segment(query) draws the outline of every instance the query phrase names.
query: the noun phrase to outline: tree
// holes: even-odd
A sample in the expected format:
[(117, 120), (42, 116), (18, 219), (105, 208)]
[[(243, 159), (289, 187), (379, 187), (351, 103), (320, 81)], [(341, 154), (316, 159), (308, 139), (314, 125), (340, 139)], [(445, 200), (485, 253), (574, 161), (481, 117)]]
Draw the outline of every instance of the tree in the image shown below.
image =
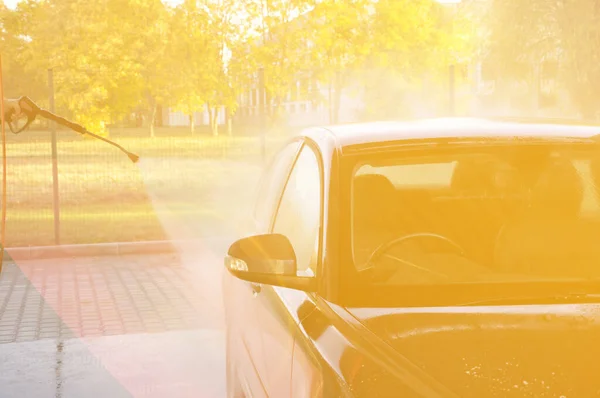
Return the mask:
[(247, 6), (247, 11), (249, 16), (248, 25), (255, 36), (246, 41), (247, 49), (247, 64), (255, 73), (259, 67), (263, 67), (265, 75), (265, 87), (267, 102), (267, 112), (269, 125), (273, 126), (281, 117), (281, 106), (289, 94), (301, 70), (306, 69), (308, 60), (306, 18), (298, 18), (311, 9), (311, 2), (302, 0), (251, 0)]
[(34, 98), (47, 98), (47, 91), (44, 85), (40, 83), (35, 74), (23, 68), (18, 57), (23, 45), (26, 41), (15, 34), (15, 25), (17, 21), (17, 13), (7, 8), (0, 1), (0, 50), (2, 57), (2, 72), (4, 96), (7, 98), (17, 98), (24, 95)]
[[(464, 53), (462, 31), (454, 28), (458, 25), (449, 9), (433, 0), (382, 0), (374, 3), (370, 32), (371, 37), (369, 54), (363, 66), (367, 109), (367, 117), (390, 117), (407, 116), (411, 113), (410, 105), (415, 102), (413, 98), (416, 93), (426, 91), (422, 88), (428, 83), (445, 84), (447, 77), (448, 66)], [(427, 90), (427, 97), (422, 102), (433, 108), (438, 100), (432, 95), (442, 90)]]
[(136, 63), (140, 79), (140, 99), (148, 117), (151, 136), (154, 136), (154, 130), (158, 105), (172, 99), (171, 94), (171, 72), (174, 65), (172, 60), (168, 55), (171, 14), (160, 0), (146, 0), (140, 1), (126, 0), (120, 4), (129, 11), (127, 21), (120, 26), (121, 34), (131, 46), (128, 53), (132, 55), (132, 61)]
[(210, 88), (209, 100), (207, 102), (209, 114), (209, 122), (213, 135), (218, 135), (218, 119), (220, 106), (224, 106), (227, 112), (226, 119), (231, 130), (230, 120), (231, 114), (235, 112), (237, 106), (236, 93), (233, 87), (232, 76), (228, 68), (230, 51), (237, 41), (243, 37), (242, 29), (244, 28), (242, 16), (244, 11), (244, 2), (237, 0), (212, 0), (207, 3), (209, 18), (209, 31), (213, 45), (210, 53), (211, 59), (209, 63), (212, 86)]
[(230, 107), (230, 118), (237, 109), (238, 99), (241, 94), (247, 92), (256, 82), (256, 64), (250, 55), (250, 47), (245, 39), (241, 39), (231, 44), (229, 60), (227, 64), (227, 75), (230, 81), (229, 88), (228, 104)]
[(43, 11), (40, 3), (26, 1), (20, 3), (18, 9), (13, 11), (0, 4), (0, 28), (3, 60), (3, 72), (5, 96), (14, 98), (26, 95), (39, 101), (43, 104), (47, 104), (47, 75), (32, 67), (33, 61), (29, 50), (32, 38), (25, 35), (22, 26), (36, 19), (41, 19)]
[(561, 69), (559, 73), (560, 78), (569, 92), (571, 99), (583, 118), (599, 120), (600, 116), (600, 99), (598, 95), (600, 88), (600, 23), (600, 5), (597, 1), (589, 0), (579, 0), (575, 1), (562, 1), (556, 9), (555, 18), (559, 27), (559, 45), (554, 48), (554, 53), (560, 61)]
[[(597, 61), (600, 57), (600, 29), (597, 22), (600, 15), (600, 5), (595, 0), (535, 0), (524, 2), (513, 0), (493, 0), (489, 26), (490, 32), (489, 63), (495, 65), (495, 74), (501, 77), (527, 79), (535, 86), (547, 64), (557, 65), (557, 73), (553, 77), (558, 87), (563, 87), (569, 94), (572, 103), (584, 118), (597, 118), (600, 100), (596, 94), (600, 88), (600, 68)], [(539, 94), (535, 89), (534, 94)]]
[(176, 100), (175, 108), (187, 113), (190, 118), (191, 132), (194, 133), (194, 113), (202, 109), (210, 99), (212, 89), (216, 86), (214, 71), (215, 67), (214, 63), (217, 58), (214, 54), (217, 50), (213, 39), (210, 35), (210, 15), (207, 7), (193, 0), (186, 0), (180, 6), (176, 6), (171, 25), (170, 55), (177, 63), (176, 73), (173, 77), (173, 90)]
[(316, 4), (314, 9), (308, 14), (310, 37), (309, 57), (313, 72), (311, 77), (328, 82), (329, 90), (328, 100), (329, 106), (329, 119), (331, 123), (337, 123), (342, 91), (354, 71), (365, 59), (369, 50), (369, 1), (363, 0), (340, 1), (336, 0), (325, 0)]
[(143, 93), (144, 81), (141, 74), (143, 56), (154, 40), (147, 32), (148, 21), (155, 21), (155, 17), (144, 13), (161, 4), (158, 0), (131, 1), (109, 0), (101, 3), (82, 0), (52, 0), (41, 2), (27, 0), (19, 4), (12, 22), (15, 36), (20, 38), (20, 49), (16, 58), (25, 72), (34, 74), (39, 82), (46, 80), (46, 69), (54, 69), (56, 106), (60, 113), (68, 114), (94, 132), (106, 135), (106, 124), (129, 113), (139, 102)]

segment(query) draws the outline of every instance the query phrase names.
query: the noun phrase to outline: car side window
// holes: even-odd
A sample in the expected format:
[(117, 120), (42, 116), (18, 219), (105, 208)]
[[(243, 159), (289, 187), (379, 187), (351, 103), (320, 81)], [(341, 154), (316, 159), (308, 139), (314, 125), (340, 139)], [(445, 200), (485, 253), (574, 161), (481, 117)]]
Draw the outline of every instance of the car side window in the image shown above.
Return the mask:
[(282, 234), (290, 240), (296, 254), (299, 275), (314, 276), (316, 272), (317, 259), (319, 244), (319, 234), (321, 222), (321, 204), (322, 200), (321, 183), (321, 172), (317, 156), (311, 147), (305, 145), (297, 158), (282, 196), (276, 216), (272, 232)]
[(254, 210), (254, 219), (260, 233), (266, 233), (270, 227), (277, 203), (284, 185), (302, 142), (300, 141), (295, 141), (288, 144), (284, 147), (275, 155), (261, 179)]

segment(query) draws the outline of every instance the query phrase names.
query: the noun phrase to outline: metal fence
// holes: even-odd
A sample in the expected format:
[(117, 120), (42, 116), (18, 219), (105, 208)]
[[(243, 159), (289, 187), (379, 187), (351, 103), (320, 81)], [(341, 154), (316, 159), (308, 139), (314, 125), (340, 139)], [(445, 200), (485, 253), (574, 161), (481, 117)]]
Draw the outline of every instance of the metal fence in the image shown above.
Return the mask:
[[(159, 240), (168, 238), (156, 206), (157, 201), (168, 204), (174, 212), (185, 218), (193, 217), (198, 224), (206, 221), (209, 225), (228, 209), (214, 205), (220, 202), (212, 200), (212, 208), (207, 209), (207, 200), (215, 190), (224, 190), (229, 183), (234, 193), (236, 184), (255, 177), (247, 173), (265, 160), (287, 137), (243, 136), (217, 136), (194, 133), (181, 128), (162, 128), (150, 137), (147, 130), (140, 133), (140, 129), (120, 129), (111, 132), (111, 138), (141, 158), (139, 163), (134, 164), (121, 152), (106, 143), (43, 122), (32, 124), (30, 129), (16, 135), (8, 134), (6, 144), (7, 176), (6, 203), (7, 211), (5, 245), (9, 247), (148, 240)], [(53, 71), (48, 69), (49, 111), (54, 111)], [(264, 94), (262, 95), (260, 124), (247, 129), (265, 132)], [(264, 91), (264, 79), (261, 71), (260, 91)], [(242, 126), (236, 126), (236, 133), (244, 130)]]
[[(48, 131), (26, 131), (17, 136), (7, 136), (7, 206), (6, 247), (166, 239), (155, 205), (157, 199), (176, 207), (175, 211), (187, 212), (202, 223), (202, 212), (208, 213), (200, 198), (229, 183), (234, 184), (249, 165), (259, 165), (264, 160), (261, 137), (215, 137), (204, 135), (169, 135), (166, 129), (156, 138), (140, 138), (115, 135), (111, 138), (141, 157), (138, 164), (131, 163), (127, 157), (115, 148), (100, 141), (85, 138), (67, 131), (58, 130), (56, 142), (56, 176), (53, 171), (52, 133)], [(265, 156), (269, 156), (287, 137), (271, 137), (265, 140)], [(214, 208), (212, 212), (227, 211)]]

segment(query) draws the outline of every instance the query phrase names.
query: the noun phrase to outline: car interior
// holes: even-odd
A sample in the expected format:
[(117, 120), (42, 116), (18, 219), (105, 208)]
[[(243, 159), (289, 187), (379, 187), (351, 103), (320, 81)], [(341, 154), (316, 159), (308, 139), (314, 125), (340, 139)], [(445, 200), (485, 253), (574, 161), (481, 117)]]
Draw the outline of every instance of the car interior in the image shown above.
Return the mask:
[[(596, 182), (600, 182), (600, 163), (596, 160), (588, 161), (589, 176), (576, 168), (570, 156), (558, 155), (548, 149), (534, 152), (530, 150), (506, 155), (491, 154), (457, 160), (449, 186), (428, 188), (397, 186), (383, 174), (373, 173), (357, 175), (353, 183), (353, 245), (355, 264), (359, 271), (373, 267), (387, 268), (377, 281), (391, 283), (396, 280), (427, 281), (439, 281), (443, 279), (516, 276), (542, 278), (600, 278), (600, 223), (597, 219), (598, 212), (581, 212), (585, 191), (591, 191), (597, 199)], [(448, 266), (448, 256), (462, 259)], [(459, 252), (448, 241), (463, 249)], [(407, 237), (394, 244), (393, 239)], [(385, 261), (378, 256), (384, 252)], [(442, 254), (446, 256), (444, 261), (438, 256)]]

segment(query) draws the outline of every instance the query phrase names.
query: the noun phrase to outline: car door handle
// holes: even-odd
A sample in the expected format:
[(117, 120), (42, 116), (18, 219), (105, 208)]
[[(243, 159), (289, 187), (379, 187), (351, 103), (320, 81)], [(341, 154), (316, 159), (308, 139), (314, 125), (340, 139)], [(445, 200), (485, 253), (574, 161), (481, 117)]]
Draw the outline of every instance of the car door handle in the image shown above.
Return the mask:
[(254, 295), (256, 296), (258, 294), (262, 291), (262, 288), (260, 284), (256, 284), (252, 283), (251, 286), (253, 294)]

